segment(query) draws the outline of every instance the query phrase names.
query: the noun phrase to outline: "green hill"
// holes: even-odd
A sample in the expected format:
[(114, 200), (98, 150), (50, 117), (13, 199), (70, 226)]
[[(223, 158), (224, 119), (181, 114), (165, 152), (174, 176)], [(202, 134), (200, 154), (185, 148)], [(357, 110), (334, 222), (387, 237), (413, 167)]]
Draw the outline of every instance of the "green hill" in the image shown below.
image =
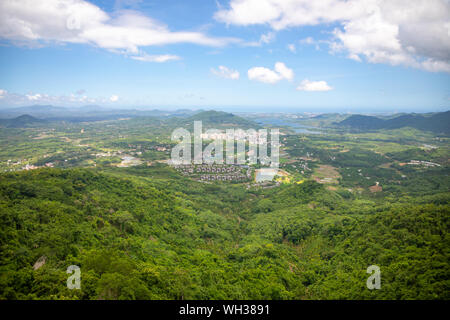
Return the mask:
[(223, 112), (219, 111), (204, 111), (194, 115), (190, 117), (185, 120), (186, 123), (191, 123), (194, 121), (202, 121), (204, 126), (222, 128), (240, 128), (244, 129), (251, 128), (261, 128), (258, 124), (250, 120), (245, 119), (230, 113)]
[(21, 116), (11, 119), (0, 119), (0, 126), (2, 126), (10, 128), (18, 128), (25, 127), (33, 125), (38, 125), (47, 123), (47, 121), (45, 120), (39, 119), (29, 115), (21, 115)]
[(447, 111), (426, 116), (415, 114), (410, 114), (398, 116), (390, 119), (383, 119), (373, 116), (357, 115), (353, 115), (342, 121), (336, 124), (339, 126), (348, 127), (363, 130), (395, 129), (406, 127), (410, 127), (426, 131), (431, 131), (435, 133), (439, 133), (450, 134), (450, 111)]

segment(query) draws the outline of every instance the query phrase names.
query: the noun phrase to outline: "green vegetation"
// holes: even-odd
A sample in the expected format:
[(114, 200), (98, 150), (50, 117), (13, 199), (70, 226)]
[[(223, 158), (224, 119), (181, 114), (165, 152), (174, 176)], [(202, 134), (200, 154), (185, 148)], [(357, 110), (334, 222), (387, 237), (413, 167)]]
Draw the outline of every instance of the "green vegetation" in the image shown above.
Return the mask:
[(35, 125), (40, 125), (47, 122), (47, 121), (39, 119), (36, 118), (29, 115), (22, 115), (13, 119), (0, 119), (0, 125), (3, 126), (10, 128), (17, 128)]
[[(378, 204), (365, 200), (348, 200), (313, 181), (293, 185), (261, 194), (248, 193), (238, 188), (226, 191), (223, 187), (198, 185), (187, 193), (181, 193), (182, 183), (164, 188), (147, 178), (128, 178), (82, 169), (63, 170), (43, 169), (37, 171), (4, 174), (0, 186), (2, 236), (1, 275), (1, 297), (9, 299), (278, 299), (378, 298), (397, 299), (420, 298), (448, 298), (448, 254), (450, 238), (446, 232), (449, 227), (448, 194), (430, 197), (426, 204), (406, 198), (398, 199), (395, 204)], [(365, 268), (371, 264), (379, 264), (383, 271), (383, 291), (370, 291), (365, 288)], [(65, 268), (73, 263), (82, 269), (82, 290), (67, 290)], [(45, 265), (34, 271), (32, 266), (42, 255), (47, 258)]]
[[(171, 118), (144, 117), (122, 120), (83, 123), (49, 122), (17, 128), (0, 128), (0, 299), (450, 299), (450, 193), (448, 137), (406, 128), (380, 132), (349, 132), (328, 127), (323, 134), (294, 134), (287, 129), (281, 137), (282, 168), (289, 176), (288, 183), (220, 182), (201, 182), (179, 172), (164, 162), (169, 159), (171, 146), (170, 133), (175, 128), (201, 118), (207, 126), (244, 127), (253, 123), (249, 120), (216, 112), (204, 112)], [(68, 290), (66, 268), (71, 265), (81, 266), (81, 290)], [(366, 268), (375, 264), (381, 268), (381, 290), (368, 290)], [(140, 160), (139, 165), (123, 165), (125, 156)], [(330, 121), (331, 117), (324, 117), (319, 121)]]
[(184, 120), (185, 125), (192, 125), (193, 121), (202, 121), (203, 125), (210, 126), (216, 128), (231, 128), (235, 127), (243, 129), (251, 128), (256, 129), (260, 127), (254, 122), (237, 116), (229, 113), (216, 111), (205, 111), (196, 114)]
[(359, 129), (366, 130), (391, 129), (410, 127), (422, 130), (435, 132), (436, 133), (450, 134), (449, 121), (450, 123), (450, 111), (438, 113), (427, 116), (417, 115), (413, 114), (403, 115), (397, 117), (386, 119), (371, 116), (353, 115), (338, 123), (339, 126), (346, 126)]

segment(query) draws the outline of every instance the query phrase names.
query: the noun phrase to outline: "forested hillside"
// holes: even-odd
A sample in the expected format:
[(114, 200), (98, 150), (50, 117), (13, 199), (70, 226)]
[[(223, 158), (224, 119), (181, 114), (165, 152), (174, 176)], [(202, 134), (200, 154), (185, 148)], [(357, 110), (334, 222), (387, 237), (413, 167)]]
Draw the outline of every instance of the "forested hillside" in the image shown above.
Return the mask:
[(242, 129), (253, 128), (259, 128), (260, 126), (254, 122), (235, 115), (231, 113), (216, 111), (210, 110), (212, 111), (204, 111), (196, 114), (184, 120), (183, 122), (188, 128), (195, 121), (202, 121), (202, 124), (206, 126), (216, 127), (219, 128), (223, 126), (228, 127), (237, 127)]
[[(419, 198), (390, 196), (381, 201), (335, 192), (314, 181), (286, 185), (273, 189), (248, 189), (243, 187), (218, 184), (203, 184), (181, 178), (163, 182), (153, 173), (131, 170), (45, 169), (1, 174), (0, 181), (1, 252), (0, 257), (0, 298), (7, 299), (449, 299), (450, 272), (449, 195), (445, 192)], [(367, 267), (373, 263), (381, 267), (382, 290), (366, 290)], [(69, 290), (66, 286), (68, 265), (81, 266), (81, 290)], [(40, 267), (34, 264), (39, 260), (46, 262)]]
[(29, 115), (21, 115), (21, 116), (11, 119), (0, 119), (0, 126), (3, 126), (9, 128), (17, 128), (29, 126), (34, 125), (41, 125), (46, 123), (47, 121), (33, 117)]
[(405, 127), (409, 127), (432, 132), (446, 134), (450, 134), (450, 111), (438, 113), (428, 116), (413, 114), (402, 115), (391, 119), (381, 119), (375, 116), (353, 115), (338, 123), (338, 126), (350, 127), (365, 130), (392, 129), (396, 129)]

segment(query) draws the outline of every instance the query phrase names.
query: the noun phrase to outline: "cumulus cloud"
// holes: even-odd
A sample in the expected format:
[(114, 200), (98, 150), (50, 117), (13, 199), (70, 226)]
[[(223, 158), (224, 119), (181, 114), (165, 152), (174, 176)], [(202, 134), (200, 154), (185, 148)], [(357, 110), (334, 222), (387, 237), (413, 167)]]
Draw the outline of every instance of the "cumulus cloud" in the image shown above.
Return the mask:
[(396, 1), (388, 0), (324, 0), (320, 1), (300, 0), (231, 0), (229, 8), (221, 8), (214, 14), (217, 20), (228, 24), (243, 25), (268, 24), (275, 30), (280, 30), (292, 27), (335, 23), (339, 25), (333, 32), (329, 42), (331, 50), (335, 52), (345, 51), (348, 57), (357, 61), (363, 58), (372, 63), (385, 63), (393, 65), (404, 65), (431, 71), (439, 71), (450, 72), (450, 2), (446, 0), (400, 0)]
[(277, 62), (275, 65), (275, 71), (278, 72), (283, 79), (288, 79), (286, 80), (292, 81), (294, 76), (294, 73), (292, 69), (287, 68), (285, 64), (281, 62)]
[(215, 75), (223, 78), (235, 80), (239, 79), (240, 75), (240, 73), (236, 70), (230, 69), (224, 66), (219, 66), (217, 69), (211, 68), (211, 72)]
[(328, 85), (326, 81), (311, 81), (307, 79), (304, 79), (297, 88), (297, 90), (302, 91), (329, 91), (333, 89), (332, 87)]
[(273, 84), (281, 80), (282, 79), (280, 75), (272, 70), (264, 67), (254, 67), (248, 70), (248, 78), (251, 80), (255, 80), (260, 82)]
[(112, 102), (117, 102), (119, 99), (120, 98), (116, 95), (112, 95), (109, 100)]
[(248, 79), (266, 83), (273, 84), (278, 82), (284, 79), (291, 81), (294, 76), (294, 72), (290, 69), (282, 62), (276, 62), (274, 70), (263, 67), (254, 67), (248, 70)]
[(42, 95), (38, 93), (36, 94), (28, 94), (25, 96), (29, 99), (28, 100), (32, 101), (36, 101), (41, 99), (42, 97)]
[(7, 93), (7, 91), (2, 89), (0, 89), (0, 99), (3, 99)]
[(146, 58), (140, 54), (140, 47), (178, 43), (190, 43), (209, 46), (222, 46), (239, 40), (228, 38), (216, 38), (208, 36), (200, 32), (184, 31), (171, 32), (167, 26), (138, 12), (129, 10), (120, 10), (110, 15), (97, 6), (83, 0), (48, 0), (44, 1), (24, 0), (2, 0), (0, 4), (0, 38), (9, 40), (18, 43), (32, 43), (45, 44), (49, 42), (64, 43), (79, 43), (91, 45), (116, 52), (138, 56), (137, 60), (160, 62), (166, 58)]

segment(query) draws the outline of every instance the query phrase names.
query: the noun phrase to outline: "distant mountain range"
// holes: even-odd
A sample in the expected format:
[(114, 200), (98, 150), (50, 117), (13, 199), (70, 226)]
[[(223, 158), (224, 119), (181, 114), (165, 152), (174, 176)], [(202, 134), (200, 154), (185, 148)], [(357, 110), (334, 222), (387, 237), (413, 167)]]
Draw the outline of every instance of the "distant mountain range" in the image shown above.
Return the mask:
[[(125, 109), (109, 109), (101, 106), (91, 105), (74, 108), (68, 108), (49, 105), (35, 105), (31, 106), (5, 109), (0, 110), (0, 126), (7, 127), (23, 127), (42, 124), (51, 121), (61, 121), (80, 122), (110, 120), (114, 120), (122, 118), (152, 117), (159, 118), (179, 118), (180, 125), (192, 125), (194, 121), (202, 121), (204, 126), (220, 129), (230, 127), (246, 129), (253, 128), (257, 129), (262, 127), (253, 121), (227, 112), (182, 109), (173, 111)], [(338, 127), (345, 127), (360, 130), (396, 129), (406, 127), (437, 133), (450, 134), (450, 111), (437, 113), (423, 114), (401, 114), (385, 117), (362, 115), (351, 115), (342, 121), (332, 123)], [(324, 120), (334, 118), (336, 122), (342, 114), (325, 114), (312, 118)]]
[[(26, 127), (32, 125), (44, 124), (53, 121), (64, 121), (79, 122), (109, 120), (124, 118), (153, 117), (158, 118), (169, 118), (178, 119), (180, 125), (192, 127), (194, 121), (202, 121), (204, 126), (215, 128), (233, 127), (245, 129), (250, 128), (260, 128), (258, 124), (250, 120), (242, 118), (233, 114), (219, 111), (207, 111), (199, 110), (195, 111), (184, 109), (173, 111), (149, 110), (118, 110), (108, 109), (96, 106), (86, 106), (78, 108), (69, 108), (57, 107), (49, 105), (37, 105), (35, 106), (23, 107), (11, 109), (0, 110), (0, 126), (7, 127)], [(21, 114), (18, 116), (14, 115)]]
[(441, 133), (450, 134), (450, 111), (443, 112), (424, 115), (414, 114), (406, 114), (387, 119), (383, 119), (375, 116), (357, 115), (353, 115), (342, 121), (334, 124), (341, 127), (350, 127), (356, 129), (365, 130), (396, 129), (406, 127), (410, 127), (426, 131), (431, 131), (435, 133)]
[(90, 105), (79, 107), (68, 108), (49, 105), (34, 105), (30, 106), (4, 109), (0, 109), (0, 119), (11, 119), (23, 115), (29, 115), (38, 118), (50, 120), (62, 120), (76, 122), (110, 120), (122, 118), (149, 116), (162, 118), (165, 117), (185, 117), (193, 115), (204, 110), (198, 110), (194, 111), (185, 109), (172, 111), (152, 110), (122, 109), (111, 109), (94, 105)]

